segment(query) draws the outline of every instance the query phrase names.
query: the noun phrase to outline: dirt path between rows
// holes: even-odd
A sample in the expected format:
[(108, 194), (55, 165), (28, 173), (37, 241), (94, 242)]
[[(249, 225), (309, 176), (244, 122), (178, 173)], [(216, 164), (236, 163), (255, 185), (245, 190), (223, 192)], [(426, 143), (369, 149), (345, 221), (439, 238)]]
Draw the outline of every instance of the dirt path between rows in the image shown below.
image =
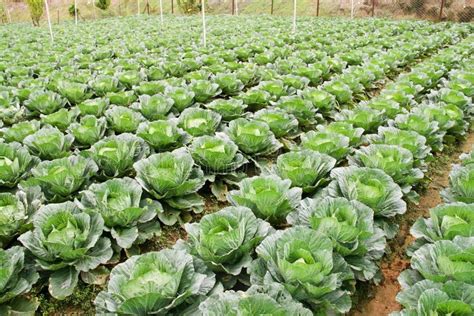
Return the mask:
[(474, 142), (474, 131), (470, 131), (466, 139), (447, 152), (442, 154), (429, 166), (429, 170), (427, 176), (432, 180), (428, 185), (425, 191), (420, 193), (420, 201), (418, 205), (410, 204), (407, 213), (400, 217), (399, 221), (400, 229), (397, 235), (388, 245), (390, 253), (385, 256), (381, 264), (382, 280), (381, 284), (372, 286), (362, 290), (368, 292), (364, 293), (359, 293), (360, 299), (358, 303), (351, 311), (349, 315), (354, 316), (383, 316), (388, 315), (392, 312), (399, 311), (401, 307), (396, 300), (396, 296), (400, 289), (397, 279), (400, 273), (404, 270), (409, 267), (409, 259), (406, 255), (406, 249), (413, 242), (413, 238), (409, 232), (410, 228), (416, 219), (422, 216), (427, 217), (430, 209), (442, 203), (439, 192), (449, 185), (449, 175), (451, 168), (451, 164), (459, 162), (459, 154), (463, 152), (468, 152), (472, 149)]

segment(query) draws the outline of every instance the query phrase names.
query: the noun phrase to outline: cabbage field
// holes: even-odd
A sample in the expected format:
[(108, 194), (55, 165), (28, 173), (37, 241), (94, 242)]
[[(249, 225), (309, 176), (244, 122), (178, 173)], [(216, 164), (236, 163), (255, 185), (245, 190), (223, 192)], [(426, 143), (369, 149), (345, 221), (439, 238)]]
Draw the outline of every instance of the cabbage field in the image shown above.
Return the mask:
[[(376, 19), (361, 20), (298, 18), (297, 32), (292, 32), (292, 19), (284, 17), (254, 16), (242, 17), (208, 16), (207, 45), (202, 45), (201, 20), (196, 17), (166, 17), (162, 26), (158, 17), (140, 16), (54, 26), (54, 43), (47, 29), (11, 24), (0, 29), (0, 315), (64, 314), (85, 315), (336, 315), (354, 312), (359, 297), (368, 296), (367, 287), (385, 282), (379, 266), (389, 252), (388, 243), (396, 243), (400, 219), (408, 215), (430, 182), (430, 173), (447, 148), (457, 148), (469, 134), (474, 108), (474, 25)], [(428, 218), (417, 218), (411, 229), (413, 240), (407, 252), (411, 266), (400, 275), (399, 310), (392, 315), (474, 315), (474, 153), (462, 154), (461, 164), (454, 166), (442, 195), (445, 203), (431, 210)]]

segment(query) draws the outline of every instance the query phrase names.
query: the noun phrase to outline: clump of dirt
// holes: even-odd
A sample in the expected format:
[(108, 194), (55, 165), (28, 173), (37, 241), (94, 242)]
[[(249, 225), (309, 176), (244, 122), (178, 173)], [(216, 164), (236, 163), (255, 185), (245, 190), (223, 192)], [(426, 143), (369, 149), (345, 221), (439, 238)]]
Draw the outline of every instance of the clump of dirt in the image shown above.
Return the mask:
[(410, 260), (406, 254), (407, 247), (414, 241), (414, 237), (410, 235), (410, 228), (419, 217), (428, 217), (430, 209), (442, 203), (440, 191), (449, 185), (449, 174), (451, 170), (451, 164), (459, 163), (459, 153), (471, 151), (474, 143), (474, 133), (470, 132), (465, 140), (456, 146), (450, 146), (430, 164), (427, 176), (431, 181), (420, 195), (420, 200), (418, 206), (409, 202), (407, 213), (397, 218), (396, 220), (399, 226), (399, 231), (396, 237), (388, 243), (388, 253), (381, 262), (382, 283), (378, 285), (364, 286), (358, 290), (364, 293), (358, 293), (359, 302), (352, 310), (350, 315), (357, 316), (379, 316), (388, 315), (392, 312), (399, 311), (401, 307), (396, 300), (396, 296), (400, 290), (400, 286), (397, 279), (401, 272), (410, 266)]

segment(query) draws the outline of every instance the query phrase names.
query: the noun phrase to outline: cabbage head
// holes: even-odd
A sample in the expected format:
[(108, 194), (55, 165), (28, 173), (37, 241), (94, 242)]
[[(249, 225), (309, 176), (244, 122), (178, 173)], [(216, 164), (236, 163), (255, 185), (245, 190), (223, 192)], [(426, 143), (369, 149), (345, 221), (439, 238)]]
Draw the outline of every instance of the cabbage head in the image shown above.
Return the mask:
[(343, 289), (345, 283), (354, 279), (350, 268), (341, 256), (334, 251), (332, 241), (327, 237), (307, 227), (299, 226), (277, 231), (263, 240), (256, 250), (258, 257), (253, 263), (251, 269), (251, 283), (255, 285), (271, 285), (279, 282), (297, 300), (311, 306), (312, 310), (316, 310), (322, 313), (328, 313), (332, 312), (341, 313), (348, 312), (351, 307), (350, 293)]
[(32, 156), (28, 151), (28, 150), (18, 143), (14, 142), (12, 143), (0, 143), (0, 187), (5, 187), (12, 188), (16, 186), (20, 180), (27, 176), (32, 167), (39, 163), (39, 158)]
[(113, 253), (109, 238), (101, 237), (105, 223), (99, 214), (89, 214), (82, 212), (72, 201), (58, 204), (51, 204), (41, 207), (32, 219), (33, 229), (21, 235), (18, 239), (32, 254), (38, 267), (42, 270), (49, 272), (49, 292), (55, 299), (63, 299), (72, 294), (77, 284), (80, 271), (86, 272), (97, 268), (100, 264), (104, 264), (111, 258)]
[(180, 250), (165, 249), (158, 252), (150, 252), (142, 255), (134, 256), (124, 262), (119, 264), (112, 269), (107, 289), (99, 293), (95, 300), (96, 310), (98, 314), (138, 315), (160, 314), (183, 315), (185, 311), (196, 307), (215, 286), (215, 276), (201, 260)]
[(291, 189), (291, 180), (284, 180), (274, 175), (269, 176), (257, 176), (243, 179), (239, 184), (239, 190), (230, 191), (227, 198), (233, 205), (240, 206), (244, 206), (250, 208), (256, 216), (269, 222), (274, 225), (277, 225), (285, 223), (286, 216), (297, 208), (301, 200), (302, 193), (302, 189), (297, 187)]

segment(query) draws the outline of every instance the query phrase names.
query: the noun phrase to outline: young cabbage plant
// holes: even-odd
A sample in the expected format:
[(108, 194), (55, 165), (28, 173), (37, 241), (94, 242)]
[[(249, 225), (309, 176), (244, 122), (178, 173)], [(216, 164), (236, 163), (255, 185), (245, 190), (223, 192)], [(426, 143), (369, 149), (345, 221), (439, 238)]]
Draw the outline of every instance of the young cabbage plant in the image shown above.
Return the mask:
[(430, 158), (431, 148), (426, 143), (426, 138), (414, 131), (407, 130), (403, 130), (393, 127), (388, 127), (380, 126), (378, 130), (378, 134), (366, 135), (366, 138), (370, 144), (382, 144), (399, 146), (410, 151), (413, 157), (415, 166), (424, 168), (424, 161)]
[(90, 178), (97, 173), (98, 168), (92, 159), (88, 159), (80, 156), (71, 156), (69, 157), (61, 158), (50, 161), (43, 161), (31, 170), (31, 177), (21, 182), (20, 187), (26, 190), (32, 187), (39, 186), (45, 197), (48, 202), (60, 202), (72, 199), (74, 194), (89, 182)]
[(474, 314), (474, 296), (470, 293), (474, 293), (474, 285), (455, 281), (450, 281), (443, 283), (435, 282), (428, 280), (418, 280), (417, 278), (416, 282), (411, 280), (409, 283), (401, 282), (402, 286), (401, 292), (399, 292), (396, 299), (404, 308), (399, 312), (395, 312), (390, 315), (397, 316), (434, 315), (469, 315)]
[(6, 142), (14, 142), (23, 143), (24, 139), (28, 136), (37, 132), (40, 128), (40, 122), (36, 120), (26, 121), (17, 123), (9, 127), (0, 129), (0, 133)]
[(301, 141), (301, 148), (311, 150), (321, 153), (326, 154), (334, 158), (339, 161), (343, 159), (351, 150), (350, 143), (350, 139), (342, 134), (326, 131), (322, 132), (318, 131), (310, 131), (300, 135)]
[(195, 95), (194, 98), (197, 102), (204, 103), (215, 97), (220, 94), (221, 94), (222, 91), (217, 83), (213, 83), (207, 80), (192, 80), (189, 86), (192, 91), (193, 91)]
[(21, 180), (28, 176), (29, 171), (40, 162), (40, 159), (31, 155), (27, 149), (17, 142), (10, 143), (0, 143), (0, 187), (7, 188), (14, 188), (19, 182)]
[(315, 108), (326, 117), (326, 116), (330, 116), (336, 107), (336, 100), (335, 96), (326, 91), (314, 88), (305, 88), (307, 89), (297, 91), (300, 96), (305, 100), (310, 101)]
[(47, 126), (40, 129), (36, 132), (26, 137), (23, 142), (28, 148), (31, 154), (36, 156), (44, 160), (50, 160), (65, 157), (71, 155), (70, 149), (75, 137), (71, 135), (64, 135), (61, 131), (56, 128)]
[(243, 116), (247, 106), (242, 100), (232, 98), (230, 99), (218, 99), (213, 101), (209, 103), (204, 104), (205, 107), (221, 115), (223, 120), (228, 121), (239, 118)]
[(356, 200), (370, 207), (374, 212), (374, 217), (392, 217), (398, 214), (404, 214), (406, 211), (406, 203), (402, 200), (403, 194), (399, 186), (384, 171), (377, 169), (351, 166), (347, 167), (336, 168), (331, 171), (332, 182), (317, 196), (344, 197), (351, 201)]
[(274, 225), (279, 225), (285, 223), (286, 216), (297, 208), (301, 200), (302, 193), (302, 189), (297, 187), (291, 188), (291, 181), (287, 179), (284, 180), (273, 174), (268, 176), (257, 176), (243, 179), (239, 184), (239, 190), (230, 191), (227, 198), (234, 206), (242, 206), (250, 208), (258, 218), (264, 219)]
[(250, 270), (251, 274), (251, 283), (255, 285), (271, 285), (275, 283), (281, 283), (290, 293), (294, 299), (307, 304), (314, 310), (324, 313), (347, 313), (351, 307), (351, 300), (348, 291), (343, 289), (346, 283), (355, 279), (349, 266), (340, 255), (334, 251), (332, 241), (327, 237), (307, 227), (299, 226), (284, 230), (279, 230), (263, 240), (256, 250), (258, 259), (253, 262)]
[(437, 121), (431, 120), (424, 115), (415, 113), (409, 113), (407, 114), (401, 114), (396, 116), (395, 120), (389, 122), (389, 126), (395, 127), (402, 130), (413, 131), (425, 137), (428, 145), (431, 147), (434, 152), (440, 152), (443, 148), (443, 140), (445, 132), (440, 129)]
[(243, 155), (238, 152), (238, 147), (224, 134), (220, 133), (215, 136), (202, 136), (194, 139), (190, 146), (190, 153), (197, 164), (200, 165), (204, 172), (209, 175), (216, 174), (224, 174), (231, 173), (248, 161)]
[(275, 103), (275, 107), (281, 109), (294, 116), (298, 121), (300, 126), (304, 128), (310, 128), (318, 123), (318, 122), (323, 120), (321, 114), (317, 113), (317, 110), (310, 101), (304, 99), (298, 96), (285, 96), (280, 98), (278, 102)]
[(299, 225), (309, 227), (317, 232), (330, 238), (333, 242), (334, 248), (336, 252), (343, 256), (353, 271), (357, 279), (365, 281), (373, 279), (378, 271), (377, 263), (384, 253), (386, 243), (384, 232), (374, 225), (374, 211), (367, 206), (357, 201), (350, 201), (344, 198), (323, 197), (319, 199), (304, 199), (297, 211), (288, 215), (287, 220), (292, 226)]
[(165, 95), (172, 99), (174, 102), (173, 107), (177, 112), (181, 112), (185, 109), (193, 105), (194, 104), (194, 100), (195, 94), (191, 89), (184, 87), (167, 87), (165, 90)]
[(227, 207), (217, 212), (205, 215), (199, 223), (185, 224), (185, 229), (187, 233), (188, 237), (187, 241), (179, 240), (174, 248), (186, 250), (189, 253), (199, 258), (216, 274), (218, 279), (228, 288), (232, 288), (236, 283), (238, 279), (243, 280), (245, 273), (243, 269), (249, 268), (252, 261), (252, 255), (256, 247), (272, 230), (271, 226), (266, 222), (256, 217), (250, 209), (245, 207)]
[(445, 202), (455, 202), (474, 203), (474, 165), (470, 164), (466, 166), (454, 165), (451, 172), (449, 176), (449, 187), (441, 191), (441, 195)]
[(106, 97), (110, 100), (110, 104), (121, 107), (126, 107), (130, 106), (133, 102), (137, 100), (139, 98), (135, 95), (134, 91), (126, 90), (128, 91), (123, 91), (111, 93), (107, 93)]
[(288, 138), (292, 138), (296, 137), (298, 130), (299, 123), (295, 116), (279, 108), (266, 108), (258, 111), (253, 114), (253, 119), (264, 122), (269, 126), (275, 137), (280, 138), (284, 137)]
[(178, 127), (178, 123), (176, 119), (170, 119), (166, 120), (159, 120), (151, 122), (142, 122), (137, 129), (137, 136), (145, 140), (150, 147), (156, 152), (160, 152), (172, 150), (184, 146), (191, 140), (191, 136), (182, 129)]
[(41, 270), (49, 272), (49, 292), (55, 299), (63, 299), (71, 295), (77, 285), (80, 272), (87, 272), (96, 268), (100, 265), (105, 263), (113, 256), (110, 239), (100, 236), (103, 234), (104, 222), (99, 214), (89, 214), (82, 212), (72, 201), (58, 204), (50, 204), (42, 207), (33, 217), (33, 229), (21, 235), (18, 239), (34, 256), (37, 265)]
[(339, 134), (345, 136), (349, 138), (349, 145), (352, 147), (358, 147), (362, 142), (362, 136), (364, 133), (364, 129), (359, 127), (354, 127), (351, 123), (344, 121), (335, 121), (325, 125), (320, 125), (316, 126), (316, 129), (321, 132), (326, 132)]
[(243, 153), (252, 156), (267, 156), (275, 152), (282, 147), (281, 143), (277, 141), (268, 124), (261, 121), (244, 119), (243, 117), (230, 122), (226, 130), (226, 134), (230, 137)]
[(79, 109), (76, 107), (69, 110), (64, 108), (57, 111), (51, 114), (46, 115), (40, 114), (40, 120), (43, 125), (50, 125), (57, 128), (62, 132), (65, 132), (68, 127), (75, 121), (79, 114)]
[(216, 283), (215, 276), (201, 260), (180, 250), (165, 249), (158, 252), (152, 252), (132, 257), (126, 261), (117, 265), (112, 269), (107, 289), (99, 293), (95, 300), (96, 309), (99, 314), (138, 314), (142, 315), (153, 314), (166, 314), (183, 315), (197, 307), (213, 289)]
[(82, 116), (91, 115), (98, 117), (101, 117), (105, 111), (106, 110), (108, 109), (109, 105), (109, 100), (105, 98), (97, 98), (95, 99), (89, 99), (84, 101), (77, 105), (78, 108)]
[[(382, 170), (394, 180), (401, 188), (404, 194), (409, 194), (413, 186), (420, 182), (424, 177), (424, 173), (419, 169), (414, 167), (414, 161), (412, 153), (408, 150), (396, 145), (374, 144), (356, 150), (353, 156), (348, 157), (349, 165), (353, 166), (373, 168)], [(416, 192), (411, 192), (412, 194), (416, 194)]]
[(104, 230), (109, 232), (113, 240), (117, 243), (120, 248), (126, 249), (130, 248), (135, 244), (140, 244), (160, 233), (160, 226), (155, 217), (162, 211), (161, 205), (158, 201), (148, 202), (142, 199), (142, 188), (135, 180), (126, 177), (122, 178), (112, 179), (105, 182), (90, 185), (87, 190), (81, 191), (80, 206), (87, 213), (97, 213), (104, 219)]
[(133, 165), (136, 172), (136, 179), (145, 190), (157, 199), (161, 200), (167, 204), (166, 214), (159, 215), (161, 220), (166, 224), (172, 225), (177, 221), (182, 210), (192, 210), (197, 213), (201, 212), (204, 205), (201, 197), (196, 192), (204, 186), (206, 180), (203, 172), (200, 167), (195, 166), (193, 158), (186, 148), (182, 148), (169, 152), (154, 154), (145, 159), (140, 160)]
[(222, 90), (222, 94), (229, 96), (233, 96), (238, 94), (239, 92), (243, 90), (244, 86), (244, 85), (241, 80), (238, 79), (236, 74), (232, 73), (221, 73), (214, 76), (213, 81), (214, 83), (218, 84), (219, 88)]
[(283, 179), (290, 179), (292, 187), (300, 187), (306, 193), (314, 192), (317, 188), (325, 185), (328, 181), (328, 173), (333, 169), (337, 160), (328, 155), (309, 150), (302, 150), (300, 151), (292, 151), (278, 156), (276, 164), (274, 167), (274, 172)]
[(107, 125), (107, 120), (103, 117), (98, 118), (92, 115), (87, 115), (80, 118), (80, 123), (73, 123), (69, 125), (68, 132), (73, 135), (76, 143), (79, 146), (89, 147), (90, 146), (102, 139), (106, 131)]
[(106, 75), (100, 75), (90, 80), (89, 84), (96, 95), (100, 97), (103, 97), (109, 93), (114, 93), (120, 91), (119, 82), (117, 78), (112, 76)]
[(271, 103), (272, 97), (270, 93), (266, 91), (259, 88), (252, 88), (246, 92), (239, 95), (239, 98), (246, 104), (247, 104), (250, 111), (256, 111), (262, 109), (266, 107)]
[(63, 98), (57, 93), (48, 90), (42, 91), (43, 90), (38, 90), (31, 93), (28, 98), (24, 103), (25, 107), (30, 111), (32, 115), (36, 116), (40, 114), (44, 114), (46, 115), (51, 114), (63, 108), (66, 104), (67, 100)]
[(145, 121), (145, 119), (140, 113), (128, 108), (121, 106), (110, 107), (105, 113), (105, 117), (107, 118), (108, 125), (110, 129), (117, 133), (134, 133), (138, 127), (141, 122)]
[(39, 305), (37, 298), (33, 297), (25, 297), (39, 278), (39, 274), (35, 271), (34, 267), (25, 260), (25, 248), (18, 246), (14, 246), (6, 250), (0, 248), (0, 265), (1, 269), (0, 280), (0, 313), (3, 315), (34, 315)]
[(178, 126), (184, 130), (191, 135), (195, 137), (206, 135), (210, 135), (214, 134), (218, 127), (221, 121), (221, 115), (213, 111), (204, 109), (196, 108), (189, 108), (184, 110), (181, 114), (178, 119)]
[(240, 291), (227, 291), (214, 294), (201, 303), (199, 307), (200, 315), (205, 316), (228, 315), (228, 316), (249, 315), (281, 315), (304, 316), (312, 316), (313, 312), (303, 306), (303, 304), (295, 300), (288, 292), (282, 284), (274, 283), (273, 284), (264, 286), (254, 285), (244, 292)]
[(89, 91), (89, 87), (85, 84), (75, 82), (71, 81), (61, 80), (57, 86), (59, 95), (60, 94), (68, 100), (70, 104), (75, 105), (80, 103), (90, 98), (93, 94)]
[(467, 237), (457, 236), (450, 240), (442, 240), (424, 245), (414, 252), (411, 258), (411, 270), (404, 271), (400, 276), (401, 279), (412, 278), (417, 275), (427, 280), (443, 283), (449, 281), (455, 281), (464, 282), (473, 285), (474, 268), (471, 257), (474, 244), (474, 237)]
[(110, 136), (101, 140), (96, 143), (88, 150), (81, 153), (83, 156), (92, 158), (99, 167), (100, 175), (102, 177), (108, 178), (119, 177), (126, 175), (133, 169), (133, 164), (149, 154), (149, 147), (143, 139), (132, 134), (126, 133), (116, 136)]
[(161, 95), (157, 94), (152, 96), (144, 94), (140, 96), (137, 103), (132, 104), (131, 108), (136, 110), (140, 112), (145, 118), (151, 121), (161, 119), (165, 119), (173, 106), (174, 102), (171, 98)]
[(378, 127), (385, 124), (386, 120), (385, 112), (374, 109), (364, 105), (360, 105), (352, 110), (347, 110), (345, 109), (336, 114), (335, 115), (335, 121), (343, 121), (352, 124), (354, 127), (363, 129), (365, 133), (371, 133), (376, 132)]
[(410, 247), (412, 251), (417, 249), (427, 243), (433, 243), (440, 240), (453, 240), (455, 236), (470, 237), (474, 237), (474, 205), (459, 202), (455, 203), (451, 203), (438, 206), (430, 210), (430, 218), (419, 218), (413, 225), (410, 230), (410, 232), (416, 239), (415, 244)]
[(31, 221), (32, 216), (40, 207), (44, 199), (40, 189), (36, 187), (34, 188), (29, 188), (25, 191), (21, 190), (17, 190), (15, 194), (11, 193), (0, 193), (0, 248), (5, 248), (14, 237), (28, 229)]

